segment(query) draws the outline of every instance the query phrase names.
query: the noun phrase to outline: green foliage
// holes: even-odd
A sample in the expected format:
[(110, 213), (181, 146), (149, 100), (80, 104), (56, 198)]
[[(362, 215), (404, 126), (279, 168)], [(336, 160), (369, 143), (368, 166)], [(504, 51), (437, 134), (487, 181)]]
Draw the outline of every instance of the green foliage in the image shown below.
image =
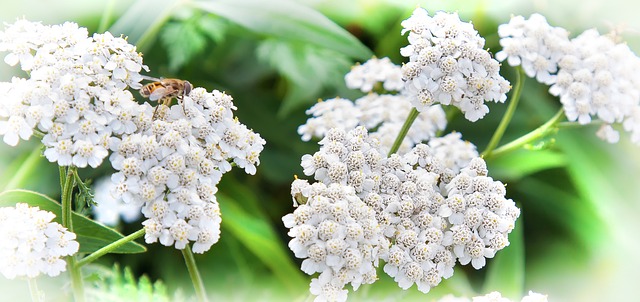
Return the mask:
[(348, 57), (330, 49), (317, 48), (307, 44), (293, 43), (273, 39), (269, 39), (262, 42), (257, 50), (258, 58), (266, 62), (279, 72), (290, 83), (279, 112), (279, 117), (284, 117), (289, 114), (295, 109), (302, 107), (319, 94), (324, 86), (338, 86), (342, 84), (344, 75), (351, 64)]
[(190, 10), (186, 10), (186, 14), (179, 19), (166, 23), (160, 35), (163, 46), (167, 49), (168, 57), (168, 67), (171, 72), (175, 72), (196, 56), (204, 51), (208, 44), (208, 38), (218, 43), (223, 40), (226, 30), (226, 22), (216, 16), (210, 15), (204, 15), (198, 12), (194, 12)]
[(153, 283), (145, 274), (137, 279), (130, 268), (126, 266), (123, 271), (117, 263), (113, 267), (108, 268), (93, 266), (91, 274), (87, 278), (91, 285), (86, 291), (88, 301), (126, 301), (138, 302), (147, 301), (162, 302), (167, 301), (185, 301), (185, 297), (182, 296), (180, 292), (170, 294), (167, 288), (162, 281), (158, 280)]
[(343, 29), (321, 14), (310, 8), (293, 1), (283, 0), (270, 1), (248, 0), (223, 0), (219, 1), (195, 1), (194, 6), (214, 14), (222, 16), (259, 34), (284, 40), (291, 40), (303, 43), (331, 49), (357, 59), (366, 60), (372, 55), (371, 51), (359, 41)]
[[(125, 236), (106, 226), (80, 215), (73, 213), (72, 217), (73, 225), (73, 230), (77, 236), (77, 240), (80, 245), (79, 253), (91, 253)], [(36, 192), (16, 189), (7, 191), (0, 193), (0, 206), (13, 206), (17, 203), (26, 203), (32, 206), (36, 206), (43, 210), (50, 211), (56, 215), (55, 221), (61, 224), (61, 205), (54, 200), (46, 196)], [(134, 242), (129, 242), (114, 250), (113, 253), (129, 254), (136, 253), (141, 253), (146, 251), (145, 247)]]
[(238, 239), (244, 247), (250, 251), (268, 267), (279, 280), (292, 294), (307, 286), (306, 281), (298, 267), (291, 261), (290, 254), (286, 248), (286, 243), (279, 238), (272, 224), (265, 215), (261, 213), (258, 197), (238, 184), (227, 181), (226, 187), (233, 191), (226, 194), (221, 192), (217, 194), (220, 204), (223, 219), (222, 229)]

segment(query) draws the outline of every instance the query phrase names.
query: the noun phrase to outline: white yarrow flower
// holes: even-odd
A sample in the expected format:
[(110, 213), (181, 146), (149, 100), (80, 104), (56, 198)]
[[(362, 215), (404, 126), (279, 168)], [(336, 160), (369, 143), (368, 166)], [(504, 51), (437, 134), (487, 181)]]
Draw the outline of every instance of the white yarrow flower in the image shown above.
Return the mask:
[(26, 79), (15, 78), (10, 82), (0, 84), (0, 97), (4, 100), (0, 105), (0, 133), (7, 144), (14, 146), (20, 141), (29, 139), (36, 130), (44, 134), (42, 139), (47, 159), (62, 166), (98, 167), (108, 155), (106, 144), (110, 138), (136, 131), (135, 119), (141, 112), (128, 88), (139, 88), (142, 79), (139, 71), (149, 69), (142, 64), (142, 58), (134, 46), (121, 37), (115, 38), (109, 33), (88, 36), (87, 30), (69, 22), (62, 25), (48, 26), (24, 20), (19, 20), (0, 31), (0, 51), (6, 51), (5, 62), (11, 65), (18, 65), (31, 76)]
[(52, 212), (41, 210), (37, 207), (31, 207), (24, 203), (19, 203), (14, 207), (4, 207), (0, 208), (0, 243), (0, 271), (6, 278), (25, 277), (34, 278), (41, 274), (45, 274), (53, 277), (66, 270), (66, 264), (63, 257), (75, 254), (80, 247), (76, 239), (76, 235), (52, 220), (55, 216)]
[[(232, 162), (250, 174), (255, 173), (265, 141), (234, 118), (232, 111), (235, 107), (230, 96), (218, 91), (209, 92), (198, 87), (182, 100), (169, 108), (161, 104), (156, 119), (152, 120), (150, 115), (144, 115), (138, 124), (146, 126), (132, 135), (123, 135), (121, 140), (113, 140), (110, 147), (113, 152), (110, 158), (113, 167), (118, 171), (111, 178), (115, 185), (113, 196), (142, 208), (142, 213), (147, 219), (143, 222), (146, 232), (145, 239), (147, 243), (159, 242), (164, 245), (183, 249), (188, 242), (193, 242), (194, 253), (203, 253), (219, 240), (221, 218), (218, 203), (215, 194), (222, 175), (230, 170)], [(153, 112), (150, 104), (143, 104), (142, 112)]]
[(506, 101), (506, 94), (510, 88), (509, 84), (499, 73), (499, 64), (484, 48), (484, 40), (473, 27), (471, 23), (463, 23), (456, 13), (437, 12), (433, 17), (429, 16), (426, 10), (422, 8), (417, 8), (410, 17), (401, 23), (403, 27), (402, 34), (408, 33), (409, 45), (401, 49), (401, 54), (411, 60), (406, 64), (402, 66), (403, 78), (405, 82), (405, 90), (411, 100), (413, 107), (422, 112), (436, 103), (456, 106), (465, 114), (465, 118), (473, 122), (483, 117), (489, 111), (484, 101), (502, 102)]
[[(505, 186), (489, 177), (485, 162), (480, 158), (471, 143), (461, 141), (459, 134), (454, 133), (434, 142), (433, 146), (418, 144), (406, 153), (387, 156), (381, 149), (376, 139), (361, 126), (347, 132), (340, 128), (331, 129), (320, 142), (320, 150), (312, 155), (306, 155), (301, 159), (305, 174), (313, 177), (317, 182), (310, 185), (304, 180), (294, 180), (291, 191), (294, 204), (299, 204), (294, 212), (282, 218), (292, 239), (288, 246), (298, 258), (307, 258), (301, 267), (307, 274), (329, 272), (333, 276), (340, 272), (334, 265), (343, 265), (344, 254), (340, 257), (332, 256), (330, 250), (346, 250), (335, 238), (342, 238), (345, 227), (337, 217), (350, 217), (345, 215), (337, 216), (338, 210), (323, 208), (342, 203), (341, 209), (357, 204), (363, 213), (374, 211), (376, 217), (366, 224), (379, 228), (378, 238), (393, 243), (378, 257), (385, 261), (384, 272), (392, 276), (401, 288), (407, 289), (415, 284), (419, 290), (426, 293), (443, 279), (451, 277), (456, 260), (480, 270), (496, 252), (508, 245), (507, 234), (511, 232), (520, 213), (514, 202), (504, 197), (506, 193)], [(463, 145), (459, 154), (449, 154), (449, 158), (444, 158), (449, 149)], [(344, 282), (330, 285), (343, 289)], [(337, 200), (335, 196), (351, 196)]]

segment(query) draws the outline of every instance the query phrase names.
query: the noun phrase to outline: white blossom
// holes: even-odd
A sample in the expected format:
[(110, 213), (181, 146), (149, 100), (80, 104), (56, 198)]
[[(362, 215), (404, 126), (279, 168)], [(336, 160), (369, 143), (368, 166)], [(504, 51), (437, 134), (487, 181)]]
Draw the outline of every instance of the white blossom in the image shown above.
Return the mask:
[(25, 203), (19, 203), (12, 207), (4, 207), (0, 208), (0, 249), (0, 272), (8, 279), (25, 276), (30, 278), (34, 278), (41, 274), (46, 274), (53, 277), (66, 270), (66, 264), (63, 257), (75, 254), (80, 247), (76, 240), (76, 235), (57, 223), (52, 221), (55, 216), (53, 213), (39, 209), (39, 207), (31, 207)]
[(374, 57), (362, 64), (358, 64), (352, 67), (350, 72), (345, 75), (345, 81), (348, 88), (353, 89), (358, 89), (364, 92), (371, 92), (374, 88), (375, 84), (382, 83), (382, 87), (388, 91), (401, 91), (404, 85), (402, 79), (402, 74), (400, 66), (394, 65), (388, 57), (379, 59)]
[(409, 62), (402, 66), (403, 78), (405, 82), (405, 90), (411, 100), (412, 106), (422, 113), (434, 104), (452, 105), (458, 108), (465, 114), (465, 118), (473, 122), (483, 117), (489, 111), (484, 101), (502, 102), (506, 101), (506, 93), (510, 88), (509, 84), (499, 73), (499, 64), (484, 48), (484, 40), (473, 27), (471, 23), (463, 23), (456, 13), (437, 12), (433, 17), (429, 16), (426, 10), (422, 8), (416, 8), (411, 17), (402, 22), (402, 34), (408, 33), (409, 45), (401, 49), (401, 55), (409, 58)]
[(141, 208), (141, 212), (147, 219), (143, 222), (146, 232), (145, 239), (147, 243), (159, 242), (164, 245), (183, 249), (188, 242), (194, 242), (193, 251), (200, 254), (206, 251), (219, 240), (221, 218), (219, 206), (215, 194), (222, 175), (232, 169), (231, 162), (253, 175), (259, 162), (259, 155), (265, 143), (263, 139), (233, 117), (232, 111), (235, 107), (230, 96), (215, 90), (210, 93), (199, 87), (193, 89), (180, 103), (169, 107), (160, 104), (156, 118), (152, 120), (153, 110), (149, 104), (144, 104), (144, 112), (137, 123), (145, 126), (133, 134), (111, 141), (110, 148), (113, 152), (110, 158), (113, 168), (119, 171), (111, 176), (115, 186), (113, 196)]
[[(298, 179), (292, 184), (291, 194), (297, 209), (283, 218), (284, 225), (291, 230), (289, 247), (297, 257), (303, 258), (312, 256), (313, 237), (321, 239), (324, 243), (319, 245), (327, 248), (335, 244), (331, 236), (343, 236), (339, 224), (332, 223), (330, 228), (326, 221), (336, 210), (315, 210), (314, 205), (319, 204), (324, 207), (338, 202), (332, 200), (338, 192), (350, 192), (343, 208), (353, 204), (375, 213), (375, 223), (380, 229), (379, 237), (392, 243), (388, 251), (378, 257), (385, 261), (384, 271), (393, 278), (401, 288), (407, 289), (415, 284), (419, 290), (426, 293), (443, 279), (451, 277), (456, 262), (479, 269), (499, 250), (509, 245), (507, 235), (512, 231), (520, 212), (513, 201), (505, 198), (505, 186), (489, 177), (485, 162), (480, 158), (471, 143), (461, 141), (459, 134), (454, 133), (430, 145), (418, 144), (406, 153), (386, 156), (376, 139), (361, 126), (351, 130), (331, 129), (319, 143), (321, 147), (315, 154), (303, 156), (304, 175), (312, 176), (317, 182), (310, 185), (307, 181)], [(331, 272), (334, 277), (336, 270), (330, 267), (335, 259), (327, 256), (327, 262), (304, 260), (302, 269), (309, 274)], [(450, 148), (462, 145), (460, 154), (451, 154), (452, 160), (448, 162), (444, 156)], [(325, 190), (335, 192), (318, 198)]]
[(87, 29), (70, 22), (59, 25), (48, 26), (24, 20), (17, 20), (14, 24), (8, 25), (0, 34), (0, 51), (6, 51), (5, 62), (11, 65), (20, 64), (21, 69), (29, 73), (29, 78), (13, 78), (11, 82), (0, 83), (0, 97), (4, 100), (0, 105), (0, 132), (6, 144), (16, 146), (20, 139), (28, 140), (36, 130), (44, 134), (42, 141), (47, 159), (62, 166), (98, 167), (108, 155), (107, 145), (110, 138), (136, 131), (135, 118), (142, 112), (127, 88), (141, 88), (139, 71), (148, 69), (142, 62), (142, 56), (122, 37), (115, 38), (109, 32), (88, 37)]
[(141, 216), (140, 207), (133, 203), (127, 203), (122, 200), (122, 198), (115, 198), (112, 193), (112, 192), (116, 191), (116, 183), (112, 182), (108, 177), (97, 180), (94, 186), (95, 193), (94, 200), (97, 204), (91, 207), (91, 208), (96, 220), (106, 225), (113, 226), (117, 225), (121, 220), (128, 223), (135, 221)]
[(527, 21), (521, 16), (516, 16), (512, 17), (509, 23), (500, 25), (498, 29), (502, 50), (496, 53), (496, 59), (500, 61), (506, 60), (512, 66), (522, 66), (526, 75), (532, 78), (536, 78), (540, 83), (551, 84), (555, 82), (555, 75), (558, 69), (558, 62), (562, 56), (570, 51), (569, 35), (568, 31), (560, 27), (553, 27), (548, 24), (546, 18), (539, 14), (532, 14)]

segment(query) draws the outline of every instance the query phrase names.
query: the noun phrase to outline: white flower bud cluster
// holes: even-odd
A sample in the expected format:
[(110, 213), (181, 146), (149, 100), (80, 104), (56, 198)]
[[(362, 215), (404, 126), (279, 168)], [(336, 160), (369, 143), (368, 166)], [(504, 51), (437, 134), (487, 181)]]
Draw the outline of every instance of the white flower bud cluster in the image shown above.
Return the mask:
[(453, 132), (444, 136), (431, 138), (428, 143), (428, 144), (432, 151), (433, 155), (442, 163), (444, 167), (450, 169), (455, 173), (459, 173), (460, 170), (468, 165), (473, 158), (480, 157), (477, 151), (475, 145), (467, 141), (462, 140), (462, 135), (458, 132)]
[(363, 64), (358, 64), (352, 67), (350, 72), (345, 75), (345, 81), (348, 88), (353, 89), (359, 89), (363, 92), (371, 92), (377, 83), (382, 83), (383, 88), (388, 91), (400, 91), (404, 89), (404, 83), (402, 80), (402, 74), (400, 66), (393, 64), (389, 58), (387, 57), (380, 59), (374, 57)]
[(554, 96), (558, 96), (569, 121), (576, 121), (581, 124), (589, 124), (594, 117), (604, 123), (596, 133), (598, 137), (611, 143), (619, 141), (619, 134), (611, 125), (617, 123), (622, 124), (624, 130), (630, 132), (632, 142), (640, 145), (640, 59), (623, 43), (616, 43), (611, 36), (599, 34), (597, 30), (591, 28), (570, 41), (566, 29), (558, 27), (551, 27), (543, 16), (534, 13), (527, 21), (521, 16), (513, 17), (509, 23), (500, 26), (499, 33), (503, 50), (496, 54), (496, 58), (508, 61), (511, 66), (521, 65), (528, 76), (535, 77), (539, 81), (550, 86), (549, 92)]
[(522, 66), (526, 75), (532, 78), (536, 78), (540, 83), (551, 84), (555, 82), (555, 74), (558, 69), (558, 62), (562, 56), (570, 51), (569, 32), (563, 28), (550, 26), (545, 17), (539, 14), (532, 14), (527, 21), (521, 16), (513, 16), (510, 20), (508, 24), (503, 24), (498, 27), (498, 33), (501, 38), (500, 43), (503, 49), (496, 54), (496, 59), (501, 62), (506, 59), (510, 66)]
[(506, 94), (510, 89), (509, 82), (499, 75), (500, 64), (492, 58), (489, 52), (483, 49), (485, 41), (473, 27), (472, 23), (465, 23), (461, 21), (456, 13), (437, 12), (433, 17), (429, 16), (426, 10), (422, 8), (417, 8), (410, 17), (402, 22), (402, 34), (409, 32), (408, 39), (409, 45), (401, 49), (401, 55), (410, 59), (408, 63), (402, 66), (403, 78), (405, 82), (405, 91), (411, 98), (412, 105), (419, 111), (423, 112), (434, 104), (452, 105), (460, 109), (464, 113), (467, 120), (475, 122), (489, 112), (489, 108), (485, 105), (485, 101), (502, 102), (506, 101)]
[(113, 152), (110, 158), (113, 166), (118, 172), (111, 177), (115, 185), (114, 196), (142, 207), (142, 212), (147, 219), (143, 224), (146, 230), (145, 239), (148, 244), (158, 241), (167, 247), (173, 245), (182, 250), (189, 241), (194, 241), (193, 250), (197, 254), (207, 251), (219, 238), (221, 217), (218, 203), (215, 196), (217, 185), (223, 174), (231, 170), (233, 164), (244, 169), (247, 174), (255, 174), (261, 152), (265, 143), (262, 138), (235, 119), (232, 111), (235, 107), (230, 96), (216, 90), (211, 93), (200, 87), (194, 89), (182, 101), (168, 109), (165, 105), (158, 109), (160, 118), (151, 121), (152, 107), (146, 103), (147, 111), (140, 124), (147, 125), (134, 134), (114, 140), (110, 147)]
[[(495, 291), (488, 294), (481, 296), (477, 296), (470, 299), (466, 297), (455, 297), (452, 295), (448, 295), (441, 298), (436, 302), (512, 302), (513, 300), (502, 296), (500, 292)], [(536, 293), (532, 291), (529, 291), (528, 295), (524, 296), (519, 302), (547, 302), (548, 300), (547, 295)]]
[[(334, 98), (319, 102), (306, 111), (306, 114), (312, 116), (306, 123), (298, 128), (298, 132), (302, 137), (302, 141), (309, 141), (312, 137), (321, 138), (325, 136), (329, 129), (338, 128), (348, 131), (362, 125), (371, 131), (371, 136), (379, 140), (383, 151), (388, 153), (412, 108), (410, 100), (404, 93), (404, 85), (397, 85), (397, 80), (401, 75), (399, 66), (392, 64), (388, 58), (379, 59), (373, 58), (363, 64), (354, 66), (345, 77), (348, 87), (360, 89), (364, 92), (369, 92), (375, 83), (384, 81), (386, 90), (396, 90), (401, 94), (378, 94), (372, 92), (354, 101), (342, 98)], [(405, 153), (418, 143), (429, 139), (435, 136), (437, 131), (442, 130), (446, 127), (446, 115), (440, 106), (432, 106), (427, 108), (417, 117), (402, 143), (398, 153)], [(355, 79), (369, 79), (359, 81)]]
[(25, 203), (19, 203), (12, 207), (4, 207), (0, 208), (0, 247), (0, 271), (6, 278), (25, 277), (34, 278), (41, 274), (46, 274), (53, 277), (66, 270), (66, 263), (62, 258), (76, 253), (79, 249), (79, 245), (74, 234), (58, 223), (52, 221), (55, 216), (52, 212), (41, 210), (37, 207), (31, 207)]
[[(357, 197), (374, 211), (383, 234), (392, 244), (388, 252), (379, 255), (385, 262), (384, 271), (395, 279), (401, 288), (407, 289), (415, 283), (419, 290), (426, 293), (443, 279), (452, 276), (456, 260), (464, 265), (471, 263), (474, 268), (479, 269), (485, 265), (485, 259), (493, 257), (496, 252), (509, 244), (507, 234), (511, 232), (519, 212), (513, 201), (504, 197), (506, 193), (504, 185), (490, 178), (484, 161), (476, 156), (457, 172), (447, 167), (428, 145), (419, 144), (404, 155), (394, 154), (388, 157), (380, 151), (378, 141), (370, 137), (363, 126), (347, 132), (341, 129), (331, 129), (320, 143), (321, 149), (313, 155), (303, 155), (301, 164), (305, 175), (312, 176), (320, 183), (302, 186), (298, 180), (291, 186), (294, 204), (308, 202), (308, 196), (313, 196), (315, 188), (321, 184), (330, 187), (335, 184), (352, 187)], [(452, 161), (461, 164), (465, 159)], [(292, 233), (292, 237), (297, 238), (298, 234)]]
[(354, 187), (333, 183), (327, 186), (321, 182), (311, 185), (305, 180), (297, 180), (291, 185), (294, 198), (304, 200), (304, 204), (298, 206), (294, 212), (286, 215), (282, 219), (286, 227), (290, 229), (288, 235), (293, 238), (289, 243), (289, 247), (298, 258), (304, 258), (300, 269), (308, 274), (321, 273), (311, 281), (310, 293), (328, 301), (346, 300), (347, 291), (343, 288), (349, 283), (356, 291), (361, 284), (370, 284), (378, 279), (376, 271), (379, 258), (386, 253), (390, 244), (387, 238), (383, 236), (377, 220), (375, 211), (364, 203), (355, 193)]
[(50, 162), (56, 162), (61, 166), (98, 167), (108, 154), (107, 147), (110, 137), (131, 133), (136, 130), (135, 118), (141, 109), (127, 88), (140, 88), (141, 76), (139, 72), (147, 67), (142, 64), (142, 56), (137, 52), (135, 47), (122, 38), (114, 38), (110, 33), (98, 34), (89, 37), (86, 28), (80, 28), (77, 24), (68, 22), (61, 25), (47, 26), (20, 19), (0, 33), (0, 51), (9, 51), (4, 61), (12, 66), (20, 63), (21, 68), (29, 73), (29, 78), (13, 78), (11, 82), (0, 83), (0, 97), (3, 101), (0, 105), (0, 132), (5, 143), (16, 146), (20, 139), (28, 140), (36, 130), (44, 133), (42, 141), (45, 146), (44, 154)]

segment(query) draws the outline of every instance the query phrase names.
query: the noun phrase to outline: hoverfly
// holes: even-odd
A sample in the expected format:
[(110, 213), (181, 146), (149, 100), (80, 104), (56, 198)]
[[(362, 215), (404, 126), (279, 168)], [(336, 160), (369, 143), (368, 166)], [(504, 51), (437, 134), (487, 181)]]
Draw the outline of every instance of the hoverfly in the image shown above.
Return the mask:
[[(145, 85), (139, 91), (142, 96), (152, 101), (158, 101), (158, 105), (154, 111), (153, 117), (154, 119), (159, 106), (161, 104), (168, 106), (173, 98), (176, 98), (180, 104), (182, 99), (190, 93), (193, 88), (192, 84), (185, 80), (171, 78), (161, 79), (149, 77), (144, 77), (145, 79), (155, 81)], [(184, 103), (182, 105), (184, 111)]]

